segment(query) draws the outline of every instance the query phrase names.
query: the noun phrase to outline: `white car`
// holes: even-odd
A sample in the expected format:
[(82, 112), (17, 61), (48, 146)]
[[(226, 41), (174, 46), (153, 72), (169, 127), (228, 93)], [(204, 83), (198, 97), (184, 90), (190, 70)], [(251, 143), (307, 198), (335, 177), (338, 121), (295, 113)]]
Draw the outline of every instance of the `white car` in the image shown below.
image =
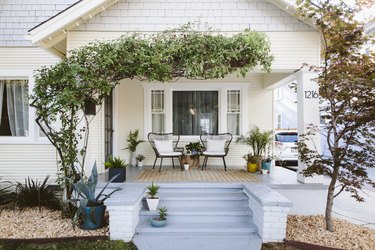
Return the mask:
[(275, 139), (276, 159), (275, 164), (281, 166), (297, 166), (298, 164), (298, 149), (297, 147), (298, 135), (297, 131), (293, 130), (280, 130), (275, 132)]

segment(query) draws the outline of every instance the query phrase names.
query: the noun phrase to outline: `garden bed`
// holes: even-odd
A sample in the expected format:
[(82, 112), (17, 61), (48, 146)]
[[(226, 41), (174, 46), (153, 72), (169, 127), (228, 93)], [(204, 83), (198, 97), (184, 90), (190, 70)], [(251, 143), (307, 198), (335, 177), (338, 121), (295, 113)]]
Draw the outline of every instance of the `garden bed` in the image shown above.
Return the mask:
[[(100, 237), (101, 238), (109, 236), (108, 227), (106, 226), (97, 230), (83, 230), (77, 227), (73, 230), (70, 218), (62, 219), (59, 211), (53, 211), (42, 208), (39, 212), (39, 209), (26, 208), (22, 211), (4, 210), (0, 213), (0, 239), (31, 239), (66, 238), (73, 237), (79, 239)], [(335, 232), (332, 233), (325, 230), (325, 224), (323, 216), (297, 216), (293, 215), (288, 217), (286, 241), (304, 242), (317, 245), (335, 248), (348, 249), (355, 249), (370, 250), (375, 249), (375, 231), (365, 227), (356, 225), (342, 220), (334, 219)], [(274, 245), (274, 243), (266, 245), (264, 249), (306, 249), (299, 246), (293, 247), (288, 244), (279, 243)], [(35, 242), (43, 242), (43, 240), (36, 240)]]

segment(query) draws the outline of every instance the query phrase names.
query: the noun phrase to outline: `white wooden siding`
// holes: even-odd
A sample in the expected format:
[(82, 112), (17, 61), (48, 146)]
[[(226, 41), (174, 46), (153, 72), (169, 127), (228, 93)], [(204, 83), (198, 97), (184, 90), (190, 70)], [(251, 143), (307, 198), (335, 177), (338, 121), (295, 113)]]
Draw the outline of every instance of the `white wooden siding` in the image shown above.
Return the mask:
[(16, 70), (29, 69), (34, 70), (46, 65), (50, 65), (54, 64), (59, 61), (59, 58), (44, 50), (40, 48), (36, 47), (0, 47), (0, 76), (5, 74), (6, 70)]
[[(320, 58), (320, 38), (318, 32), (266, 32), (267, 35), (271, 43), (271, 51), (275, 58), (275, 60), (272, 65), (272, 72), (292, 72), (301, 67), (303, 63), (318, 65)], [(68, 38), (67, 51), (87, 44), (90, 42), (97, 40), (108, 40), (120, 37), (125, 32), (96, 32), (74, 31), (68, 33)]]
[(0, 145), (0, 177), (4, 177), (5, 180), (24, 182), (25, 178), (29, 176), (33, 179), (37, 179), (41, 182), (47, 175), (51, 175), (51, 179), (56, 179), (57, 168), (56, 153), (54, 149), (51, 145), (26, 144), (24, 145), (20, 144), (16, 145)]

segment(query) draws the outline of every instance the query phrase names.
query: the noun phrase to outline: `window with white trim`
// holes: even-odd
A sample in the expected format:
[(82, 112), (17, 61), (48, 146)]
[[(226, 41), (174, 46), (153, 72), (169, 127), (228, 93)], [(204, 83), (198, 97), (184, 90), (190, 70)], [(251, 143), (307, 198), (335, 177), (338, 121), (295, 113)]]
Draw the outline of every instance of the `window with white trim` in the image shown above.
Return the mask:
[(232, 134), (235, 135), (239, 135), (240, 133), (240, 121), (241, 109), (240, 94), (240, 90), (227, 90), (227, 131)]
[(28, 80), (21, 80), (16, 79), (12, 80), (0, 80), (0, 136), (5, 136), (22, 137), (29, 136), (29, 111), (28, 88)]
[(151, 93), (151, 105), (152, 125), (152, 132), (159, 133), (161, 133), (165, 131), (165, 114), (164, 103), (165, 103), (164, 96), (164, 90), (152, 90)]
[(276, 126), (278, 129), (282, 128), (282, 115), (283, 114), (279, 113), (277, 115), (277, 122)]

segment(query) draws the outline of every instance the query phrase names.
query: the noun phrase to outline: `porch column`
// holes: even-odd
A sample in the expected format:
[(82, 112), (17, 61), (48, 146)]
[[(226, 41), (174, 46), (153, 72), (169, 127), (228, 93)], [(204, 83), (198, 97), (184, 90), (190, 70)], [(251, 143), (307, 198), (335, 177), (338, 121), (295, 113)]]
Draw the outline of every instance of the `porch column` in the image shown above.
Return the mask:
[[(316, 125), (319, 129), (320, 122), (319, 107), (319, 103), (318, 84), (311, 79), (317, 78), (317, 74), (311, 71), (304, 69), (302, 69), (296, 73), (297, 83), (297, 111), (298, 131), (298, 135), (305, 134), (307, 131), (306, 127), (311, 124)], [(303, 183), (323, 183), (323, 176), (318, 175), (311, 177), (305, 177), (302, 173), (303, 170), (307, 168), (306, 164), (298, 160), (297, 180)], [(312, 140), (306, 142), (307, 146), (311, 149), (316, 151), (321, 152), (320, 137), (319, 133), (310, 139)]]

